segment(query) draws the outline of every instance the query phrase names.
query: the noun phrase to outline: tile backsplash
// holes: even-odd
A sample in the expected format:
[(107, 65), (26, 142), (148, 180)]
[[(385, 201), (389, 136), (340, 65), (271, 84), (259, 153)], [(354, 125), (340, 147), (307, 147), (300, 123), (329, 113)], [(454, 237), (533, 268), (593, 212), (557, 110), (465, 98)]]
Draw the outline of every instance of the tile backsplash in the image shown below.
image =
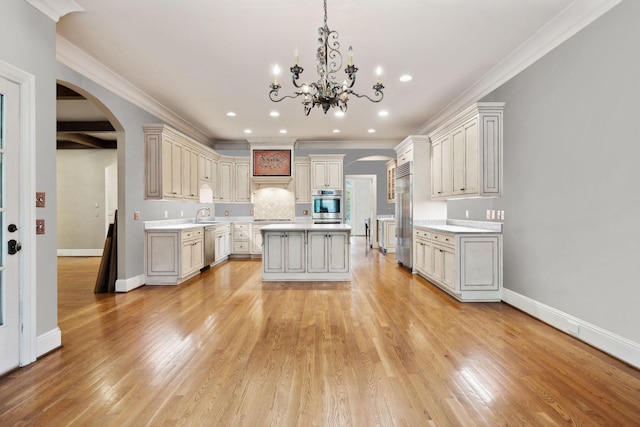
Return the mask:
[(253, 201), (254, 219), (286, 219), (293, 220), (295, 216), (295, 197), (294, 193), (285, 189), (284, 188), (264, 188), (257, 190), (253, 193)]

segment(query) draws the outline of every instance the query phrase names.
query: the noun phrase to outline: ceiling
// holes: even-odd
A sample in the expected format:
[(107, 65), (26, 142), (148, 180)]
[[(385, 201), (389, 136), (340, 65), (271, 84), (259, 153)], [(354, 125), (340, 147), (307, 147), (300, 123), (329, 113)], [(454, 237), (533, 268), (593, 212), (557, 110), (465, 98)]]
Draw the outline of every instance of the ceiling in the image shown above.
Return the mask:
[[(338, 32), (345, 61), (347, 48), (353, 45), (354, 63), (359, 69), (354, 91), (371, 96), (377, 66), (383, 69), (384, 98), (379, 104), (351, 97), (346, 115), (342, 118), (315, 108), (306, 118), (299, 99), (273, 103), (268, 97), (274, 63), (286, 70), (293, 65), (294, 50), (298, 48), (303, 80), (317, 80), (315, 58), (317, 30), (323, 23), (323, 5), (321, 0), (74, 0), (85, 11), (67, 14), (57, 24), (58, 36), (90, 55), (161, 106), (175, 122), (186, 126), (192, 135), (212, 141), (240, 141), (285, 138), (303, 141), (355, 142), (399, 142), (409, 135), (424, 131), (426, 126), (461, 102), (472, 102), (491, 89), (482, 80), (492, 76), (493, 86), (519, 69), (496, 74), (496, 70), (517, 60), (521, 70), (527, 61), (516, 55), (525, 48), (540, 55), (554, 46), (551, 40), (571, 35), (570, 29), (586, 12), (574, 19), (569, 12), (579, 3), (603, 3), (597, 0), (419, 0), (328, 0), (328, 27)], [(281, 94), (293, 92), (290, 77), (283, 73), (280, 77)], [(73, 114), (87, 114), (86, 108), (76, 111), (60, 106), (66, 120), (74, 120)], [(398, 80), (404, 73), (413, 76), (409, 83)], [(547, 46), (536, 46), (541, 40)], [(389, 115), (379, 116), (383, 109)], [(232, 110), (236, 117), (226, 116)], [(269, 116), (275, 110), (279, 117)]]

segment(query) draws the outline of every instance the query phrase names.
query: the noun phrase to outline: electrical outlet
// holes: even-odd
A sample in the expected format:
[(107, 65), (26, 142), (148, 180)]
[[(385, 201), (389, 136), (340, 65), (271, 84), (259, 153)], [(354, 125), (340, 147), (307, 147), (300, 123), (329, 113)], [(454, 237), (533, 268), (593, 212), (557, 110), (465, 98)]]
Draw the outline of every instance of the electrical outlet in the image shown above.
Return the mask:
[(140, 220), (140, 212), (138, 211), (134, 211), (133, 214), (133, 219), (136, 220)]
[(227, 210), (224, 211), (224, 216), (229, 216), (229, 211)]
[(495, 210), (491, 210), (491, 220), (495, 220), (496, 218), (496, 212)]
[(486, 212), (486, 219), (489, 220), (491, 219), (491, 212), (492, 211), (488, 210)]
[(465, 210), (465, 217), (468, 218), (469, 218), (469, 210)]
[(184, 212), (182, 211), (180, 211), (180, 216), (183, 217), (184, 217)]
[(304, 216), (308, 215), (308, 210), (303, 210), (303, 214)]
[(164, 211), (164, 217), (165, 219), (168, 218), (168, 211)]

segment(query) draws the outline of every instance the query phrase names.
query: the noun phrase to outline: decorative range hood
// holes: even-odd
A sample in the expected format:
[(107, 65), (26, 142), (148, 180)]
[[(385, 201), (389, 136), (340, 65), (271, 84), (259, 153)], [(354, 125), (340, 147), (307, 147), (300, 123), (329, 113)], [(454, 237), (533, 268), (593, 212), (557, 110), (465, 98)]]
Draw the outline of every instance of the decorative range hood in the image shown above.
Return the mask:
[(249, 141), (251, 154), (251, 182), (253, 190), (272, 187), (288, 189), (293, 177), (294, 169), (293, 165), (294, 155), (294, 144), (295, 140), (273, 140)]

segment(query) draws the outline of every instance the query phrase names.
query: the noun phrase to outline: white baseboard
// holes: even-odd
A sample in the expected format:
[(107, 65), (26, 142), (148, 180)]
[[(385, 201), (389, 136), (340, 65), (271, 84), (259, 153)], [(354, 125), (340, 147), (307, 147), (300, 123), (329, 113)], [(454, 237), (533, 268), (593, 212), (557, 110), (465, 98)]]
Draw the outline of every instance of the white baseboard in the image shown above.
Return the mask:
[(542, 321), (583, 341), (635, 367), (640, 369), (640, 344), (625, 338), (549, 306), (505, 288), (502, 288), (502, 300), (507, 303)]
[(140, 274), (142, 275), (135, 276), (131, 278), (125, 279), (117, 279), (116, 281), (115, 288), (116, 292), (128, 292), (145, 284), (145, 274)]
[(40, 357), (62, 346), (61, 337), (61, 331), (58, 326), (56, 328), (37, 337), (36, 342), (36, 357)]
[(57, 249), (57, 256), (94, 256), (101, 257), (103, 254), (103, 249)]

